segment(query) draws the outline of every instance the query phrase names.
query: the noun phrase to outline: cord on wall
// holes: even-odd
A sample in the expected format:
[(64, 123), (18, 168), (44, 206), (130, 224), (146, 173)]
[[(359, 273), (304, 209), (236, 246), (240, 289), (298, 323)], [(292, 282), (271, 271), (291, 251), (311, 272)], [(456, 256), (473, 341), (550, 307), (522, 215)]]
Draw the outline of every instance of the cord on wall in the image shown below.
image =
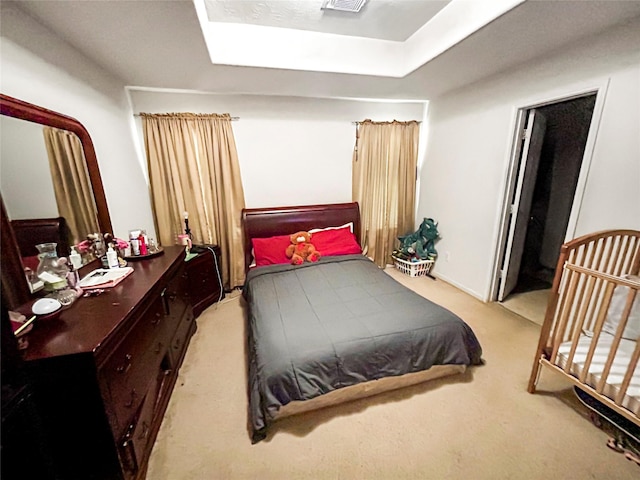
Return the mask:
[(217, 259), (217, 256), (213, 248), (209, 246), (205, 247), (212, 253), (214, 261), (214, 264), (216, 272), (218, 279), (220, 289), (219, 290), (219, 297), (217, 301), (218, 302), (222, 301), (222, 296), (224, 291), (221, 277), (220, 270)]

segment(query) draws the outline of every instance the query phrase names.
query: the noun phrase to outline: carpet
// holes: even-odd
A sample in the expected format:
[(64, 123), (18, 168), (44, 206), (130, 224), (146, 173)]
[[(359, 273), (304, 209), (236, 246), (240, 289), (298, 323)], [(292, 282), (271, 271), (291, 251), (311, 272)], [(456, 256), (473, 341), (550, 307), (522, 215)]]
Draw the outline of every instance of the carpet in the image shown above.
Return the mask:
[(606, 447), (607, 435), (591, 424), (567, 382), (550, 372), (542, 371), (538, 393), (531, 395), (526, 390), (540, 326), (495, 304), (485, 304), (442, 281), (422, 277), (410, 278), (393, 269), (386, 269), (390, 275), (413, 290), (458, 314), (472, 327), (483, 346), (485, 365), (468, 369), (467, 373), (288, 418), (275, 425), (266, 440), (251, 446), (248, 430), (245, 355), (245, 304), (237, 293), (204, 311), (198, 320), (198, 330), (191, 343), (150, 458), (148, 480), (276, 479), (551, 479), (640, 479), (640, 469)]

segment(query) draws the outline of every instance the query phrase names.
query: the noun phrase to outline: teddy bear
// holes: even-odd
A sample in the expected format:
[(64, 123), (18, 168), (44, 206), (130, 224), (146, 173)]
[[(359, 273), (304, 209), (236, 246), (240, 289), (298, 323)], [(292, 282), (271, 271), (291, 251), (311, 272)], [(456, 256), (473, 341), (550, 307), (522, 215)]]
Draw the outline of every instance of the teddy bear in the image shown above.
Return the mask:
[(307, 232), (301, 231), (290, 235), (291, 246), (290, 244), (285, 251), (287, 258), (291, 258), (291, 263), (294, 265), (302, 264), (306, 260), (312, 262), (317, 262), (320, 258), (320, 253), (316, 250), (314, 245), (310, 243), (311, 235)]

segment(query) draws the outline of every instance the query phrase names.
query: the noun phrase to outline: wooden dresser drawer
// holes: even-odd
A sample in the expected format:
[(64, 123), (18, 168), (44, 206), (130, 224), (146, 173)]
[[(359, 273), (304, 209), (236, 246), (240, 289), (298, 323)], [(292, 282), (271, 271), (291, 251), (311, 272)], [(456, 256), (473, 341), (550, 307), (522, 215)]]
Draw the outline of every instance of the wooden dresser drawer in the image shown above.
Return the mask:
[(128, 425), (120, 443), (119, 453), (125, 472), (126, 478), (135, 478), (139, 471), (147, 452), (150, 448), (149, 444), (152, 437), (153, 419), (158, 398), (158, 388), (161, 381), (161, 377), (157, 377), (149, 386), (143, 401), (135, 416)]
[(195, 317), (192, 310), (190, 308), (183, 316), (179, 323), (179, 324), (171, 342), (170, 352), (173, 368), (179, 368), (186, 350), (186, 346), (196, 329), (195, 321)]
[(163, 293), (163, 297), (165, 309), (165, 315), (169, 318), (168, 322), (172, 324), (174, 329), (177, 328), (178, 320), (182, 318), (185, 310), (190, 303), (190, 294), (187, 283), (187, 274), (183, 265), (168, 283)]
[(204, 309), (225, 297), (221, 282), (220, 272), (221, 270), (221, 251), (218, 246), (212, 245), (202, 250), (198, 255), (187, 262), (188, 284), (190, 292), (190, 299), (194, 312), (196, 319)]
[(159, 297), (151, 306), (107, 360), (100, 373), (108, 391), (111, 401), (111, 422), (115, 432), (120, 432), (129, 423), (132, 416), (139, 406), (150, 382), (156, 375), (163, 357), (167, 349), (170, 337), (164, 332), (167, 327), (163, 303)]
[(190, 283), (194, 284), (214, 282), (216, 285), (219, 283), (215, 266), (213, 263), (213, 258), (210, 253), (204, 253), (199, 258), (192, 260), (193, 265), (189, 272), (190, 276)]

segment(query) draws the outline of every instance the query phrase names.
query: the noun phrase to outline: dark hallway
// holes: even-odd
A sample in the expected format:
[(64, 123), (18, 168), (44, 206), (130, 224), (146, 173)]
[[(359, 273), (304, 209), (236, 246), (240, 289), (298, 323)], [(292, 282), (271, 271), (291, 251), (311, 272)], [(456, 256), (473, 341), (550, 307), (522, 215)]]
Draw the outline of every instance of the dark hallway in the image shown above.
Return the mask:
[(595, 94), (550, 105), (536, 109), (547, 118), (547, 125), (537, 174), (528, 224), (523, 256), (517, 284), (512, 293), (523, 292), (550, 288), (552, 282), (559, 250), (564, 240), (573, 202), (596, 98)]

